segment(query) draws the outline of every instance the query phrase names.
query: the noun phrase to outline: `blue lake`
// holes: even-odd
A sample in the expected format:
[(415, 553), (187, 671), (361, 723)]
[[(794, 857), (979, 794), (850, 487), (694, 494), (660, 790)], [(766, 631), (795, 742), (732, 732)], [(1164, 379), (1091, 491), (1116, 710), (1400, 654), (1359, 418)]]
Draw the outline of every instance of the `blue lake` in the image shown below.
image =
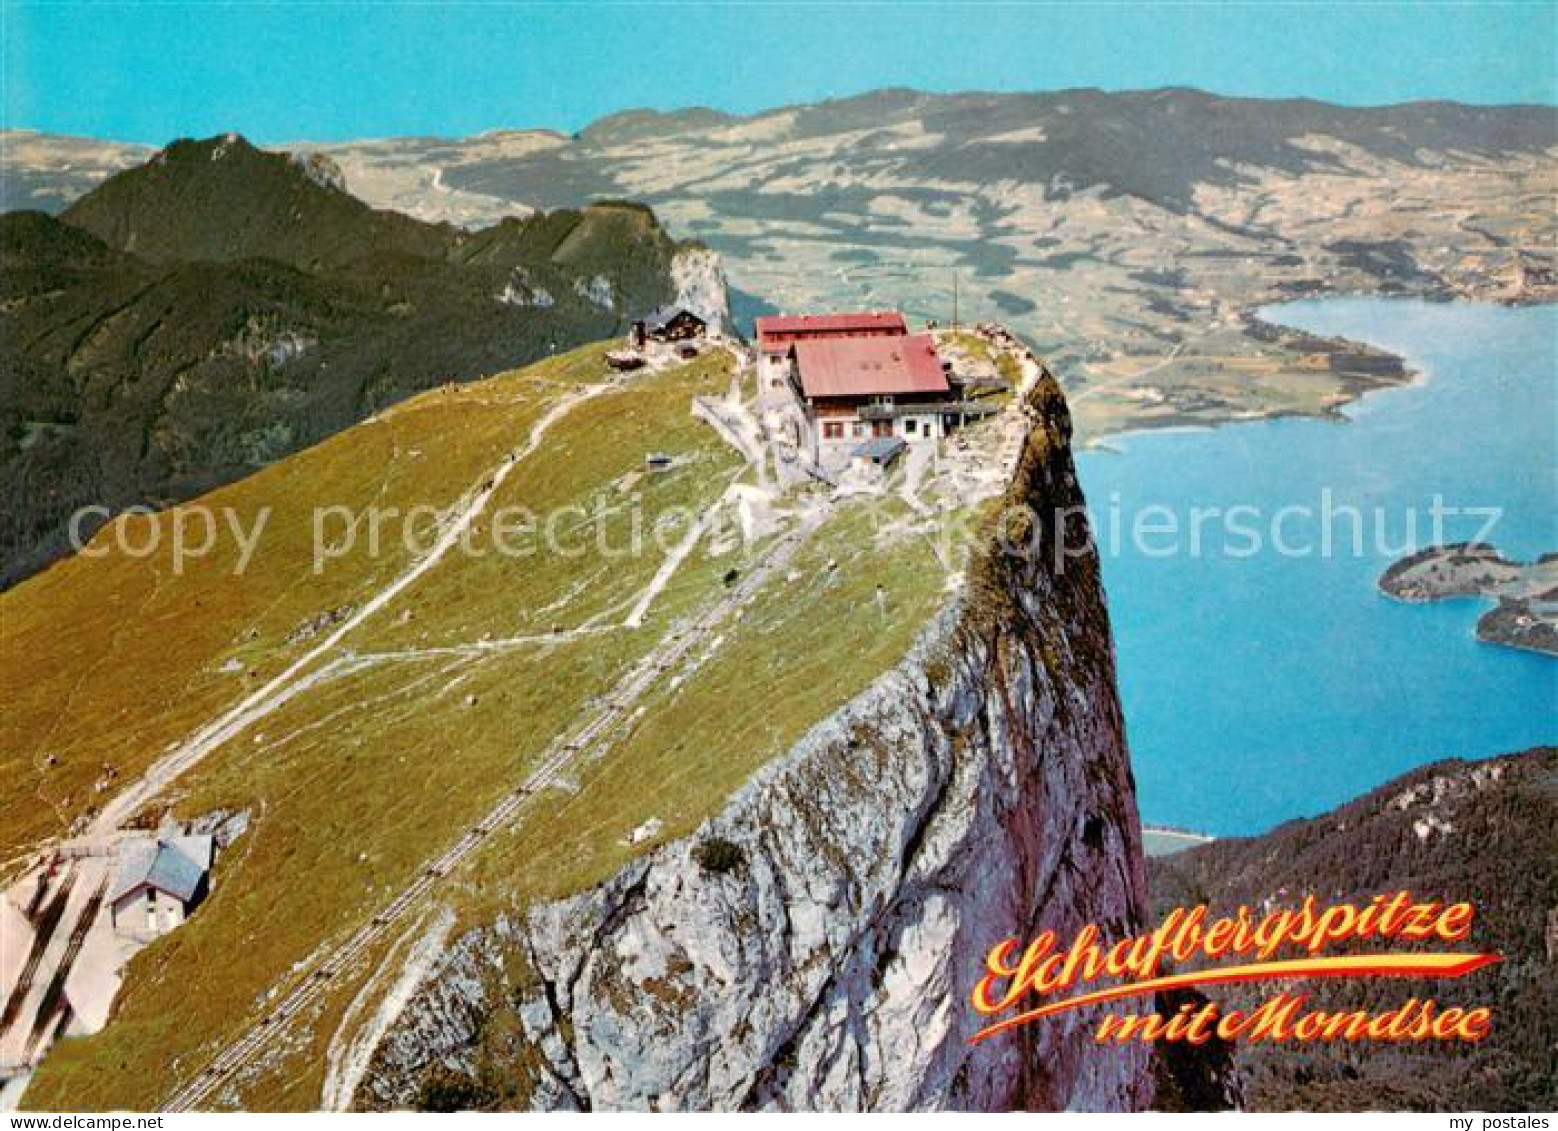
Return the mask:
[[(1299, 302), (1264, 312), (1270, 320), (1377, 345), (1401, 355), (1422, 375), (1410, 385), (1368, 395), (1347, 408), (1347, 422), (1298, 419), (1119, 437), (1077, 458), (1101, 550), (1117, 647), (1122, 693), (1143, 819), (1225, 835), (1258, 832), (1286, 819), (1316, 814), (1417, 765), (1449, 756), (1482, 756), (1558, 741), (1558, 661), (1474, 640), (1481, 600), (1405, 606), (1377, 591), (1377, 577), (1397, 556), (1436, 541), (1433, 507), (1500, 508), (1491, 532), (1482, 514), (1441, 517), (1445, 541), (1485, 535), (1508, 555), (1526, 560), (1558, 548), (1558, 307), (1523, 308), (1376, 299)], [(1254, 507), (1256, 511), (1202, 521), (1199, 553), (1190, 546), (1191, 509)], [(1149, 506), (1167, 507), (1139, 520), (1178, 529), (1133, 540), (1131, 523)], [(1287, 553), (1273, 546), (1273, 517), (1290, 506), (1277, 532)], [(1119, 515), (1120, 539), (1110, 534), (1111, 514)], [(1324, 553), (1322, 533), (1329, 526), (1332, 552)]]

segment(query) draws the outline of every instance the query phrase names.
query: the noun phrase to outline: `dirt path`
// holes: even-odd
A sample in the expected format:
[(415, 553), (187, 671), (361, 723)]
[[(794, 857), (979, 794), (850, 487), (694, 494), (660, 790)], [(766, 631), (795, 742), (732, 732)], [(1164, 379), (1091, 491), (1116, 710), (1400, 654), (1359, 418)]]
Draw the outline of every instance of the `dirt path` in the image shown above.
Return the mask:
[(693, 414), (713, 427), (723, 440), (738, 452), (755, 471), (760, 486), (768, 487), (767, 444), (762, 426), (747, 408), (738, 401), (723, 400), (697, 395), (693, 400)]
[(917, 513), (923, 515), (931, 513), (931, 508), (919, 496), (919, 492), (936, 454), (936, 444), (921, 443), (910, 445), (904, 459), (904, 477), (899, 493), (904, 502)]
[(201, 762), (206, 756), (319, 680), (319, 673), (305, 674), (307, 670), (440, 562), (456, 546), (512, 472), (539, 447), (549, 429), (579, 405), (614, 388), (616, 384), (599, 384), (582, 388), (559, 401), (534, 424), (525, 445), (484, 477), (479, 488), (467, 495), (433, 548), (274, 678), (194, 734), (108, 802), (90, 822), (84, 838), (90, 841), (103, 840), (179, 777)]

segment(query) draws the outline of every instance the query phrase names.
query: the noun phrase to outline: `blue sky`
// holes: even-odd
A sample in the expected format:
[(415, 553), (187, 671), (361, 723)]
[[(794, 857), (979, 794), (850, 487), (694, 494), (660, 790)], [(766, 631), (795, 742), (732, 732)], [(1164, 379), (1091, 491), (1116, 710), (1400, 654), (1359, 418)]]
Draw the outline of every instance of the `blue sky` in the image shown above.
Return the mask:
[(0, 2), (3, 12), (4, 124), (148, 143), (237, 129), (262, 142), (422, 134), (462, 135), (496, 127), (550, 126), (571, 131), (620, 108), (707, 105), (742, 112), (896, 85), (935, 90), (1042, 90), (1088, 85), (1114, 89), (1187, 85), (1235, 95), (1315, 97), (1357, 105), (1442, 97), (1481, 103), (1558, 102), (1558, 0), (1517, 3), (1155, 3), (1070, 2), (618, 4), (353, 0), (180, 3)]

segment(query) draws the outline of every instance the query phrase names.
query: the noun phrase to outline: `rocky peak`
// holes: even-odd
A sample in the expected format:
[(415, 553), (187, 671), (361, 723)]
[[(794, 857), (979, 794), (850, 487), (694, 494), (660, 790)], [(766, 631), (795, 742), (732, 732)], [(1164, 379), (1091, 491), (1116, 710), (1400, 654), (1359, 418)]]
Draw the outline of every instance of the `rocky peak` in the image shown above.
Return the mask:
[(310, 180), (324, 188), (343, 193), (348, 191), (344, 171), (335, 160), (323, 153), (299, 151), (291, 153), (290, 157), (294, 164), (298, 166)]
[(398, 214), (375, 210), (345, 192), (344, 178), (335, 163), (318, 155), (276, 153), (256, 148), (240, 135), (231, 133), (202, 140), (176, 140), (148, 162), (114, 175), (67, 209), (61, 219), (98, 236), (111, 246), (157, 261), (225, 261), (266, 257), (306, 270), (354, 261), (383, 250), (442, 257), (452, 239), (448, 230)]

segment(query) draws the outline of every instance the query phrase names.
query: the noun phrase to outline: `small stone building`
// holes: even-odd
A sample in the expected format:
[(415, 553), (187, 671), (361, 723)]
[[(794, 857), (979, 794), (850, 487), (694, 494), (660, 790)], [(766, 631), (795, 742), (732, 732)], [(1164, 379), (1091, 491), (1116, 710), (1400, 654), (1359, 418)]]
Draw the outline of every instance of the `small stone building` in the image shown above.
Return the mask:
[(855, 462), (867, 464), (885, 469), (890, 467), (904, 451), (907, 446), (906, 441), (897, 437), (880, 437), (868, 440), (854, 448), (850, 456)]
[(117, 933), (143, 939), (159, 936), (180, 925), (209, 892), (209, 876), (215, 847), (211, 835), (159, 836), (126, 842), (121, 849), (119, 864), (109, 896), (112, 922)]

